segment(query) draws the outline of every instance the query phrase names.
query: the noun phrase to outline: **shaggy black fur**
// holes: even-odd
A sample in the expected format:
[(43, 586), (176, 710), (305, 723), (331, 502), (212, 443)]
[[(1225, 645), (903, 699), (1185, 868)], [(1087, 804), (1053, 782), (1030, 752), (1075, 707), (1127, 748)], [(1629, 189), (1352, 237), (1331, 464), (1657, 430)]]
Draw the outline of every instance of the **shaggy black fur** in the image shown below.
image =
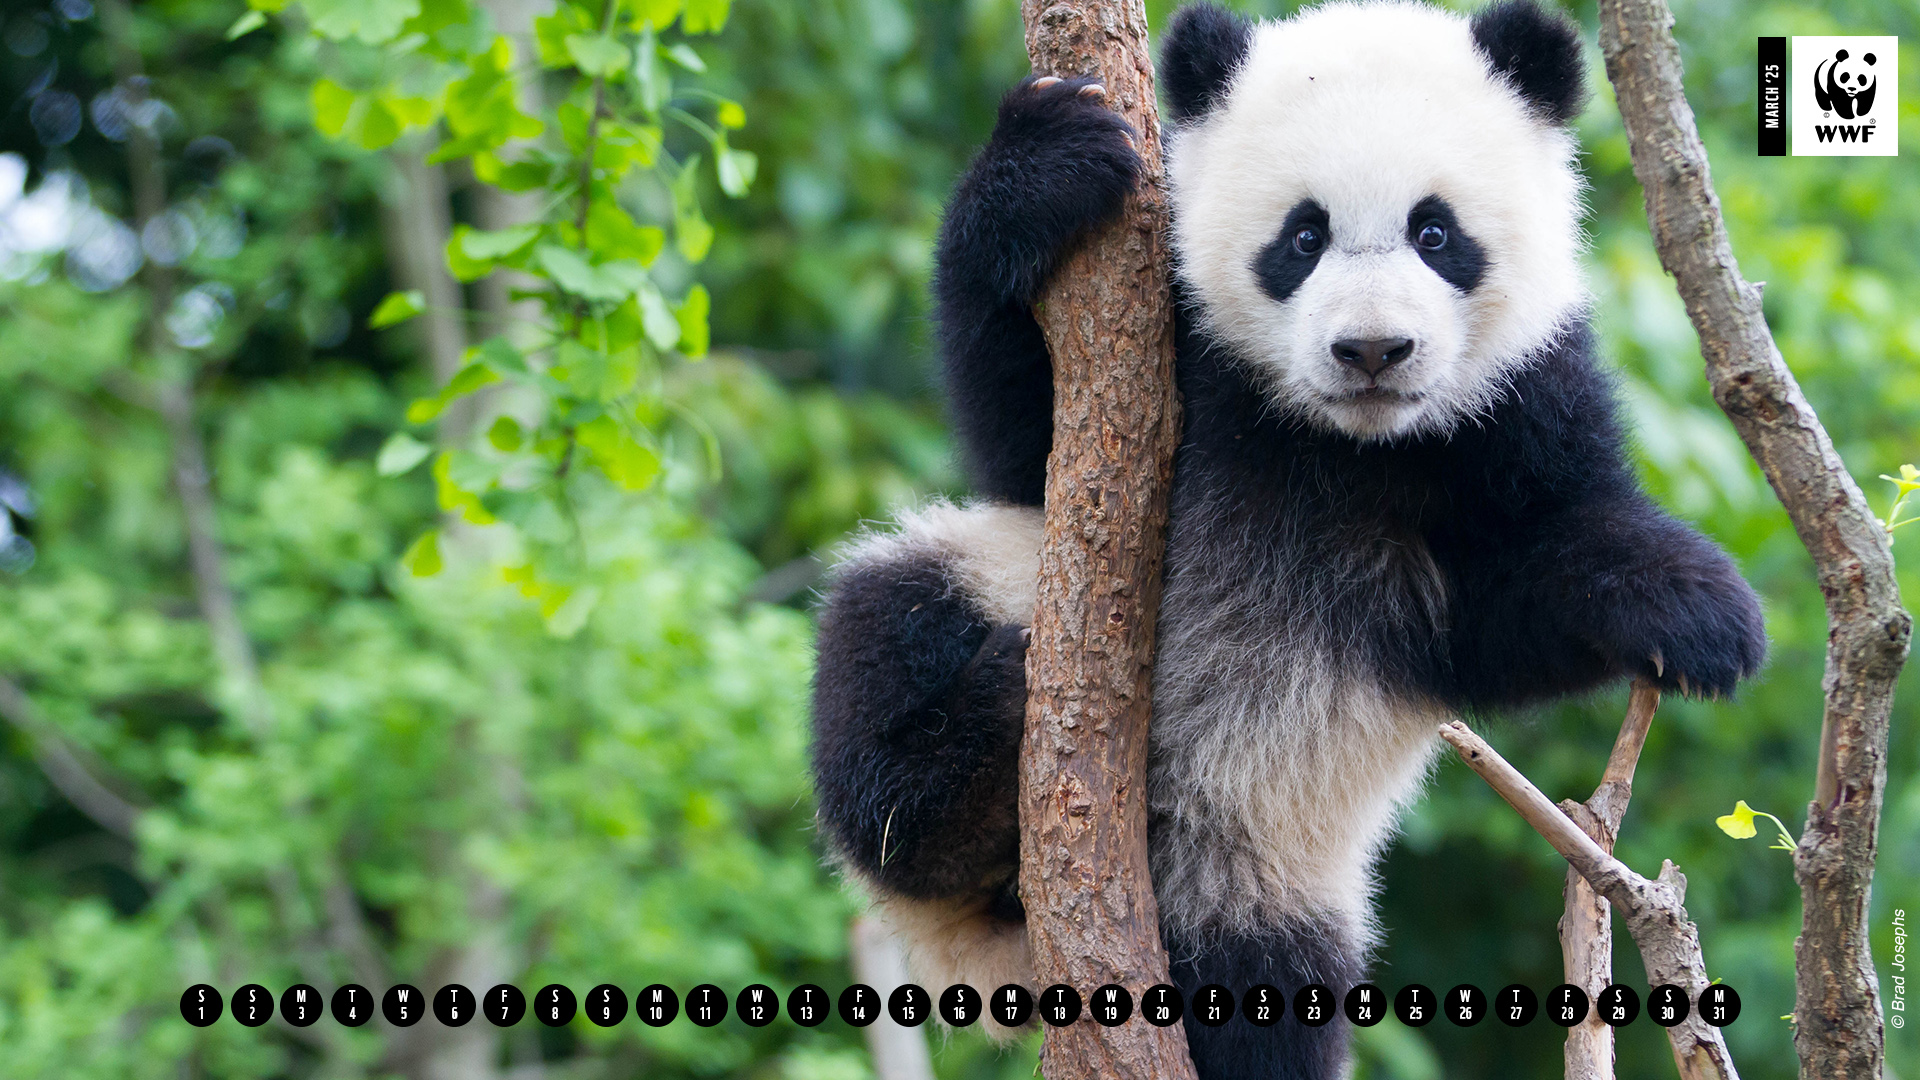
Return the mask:
[(1018, 858), (1016, 753), (1023, 719), (1025, 634), (1021, 627), (991, 627), (934, 557), (909, 557), (857, 566), (838, 578), (820, 618), (814, 699), (815, 741), (813, 765), (820, 820), (841, 854), (872, 878), (904, 895), (925, 898), (974, 894), (1013, 873)]
[(1564, 16), (1547, 10), (1531, 0), (1503, 0), (1477, 12), (1471, 23), (1474, 40), (1498, 73), (1504, 74), (1543, 119), (1565, 125), (1579, 115), (1588, 97), (1579, 28)]
[(1174, 122), (1182, 122), (1202, 116), (1225, 97), (1232, 78), (1248, 52), (1251, 42), (1251, 27), (1243, 18), (1212, 3), (1202, 3), (1188, 5), (1178, 12), (1169, 26), (1161, 58), (1159, 76)]
[(958, 186), (938, 239), (934, 288), (938, 326), (955, 427), (977, 492), (1013, 503), (1039, 506), (1051, 429), (1052, 385), (1045, 343), (1029, 309), (1040, 287), (1071, 243), (1087, 227), (1114, 215), (1142, 167), (1129, 139), (1130, 128), (1098, 98), (1079, 93), (1091, 80), (1061, 80), (1044, 87), (1029, 77), (1003, 99), (995, 132)]
[(1271, 1026), (1260, 1027), (1239, 1016), (1215, 1028), (1197, 1022), (1195, 1009), (1189, 1007), (1183, 1021), (1197, 1074), (1207, 1080), (1311, 1080), (1339, 1076), (1347, 1058), (1348, 1024), (1338, 1013), (1337, 1000), (1364, 978), (1361, 960), (1344, 944), (1345, 934), (1330, 926), (1305, 920), (1278, 927), (1258, 928), (1194, 946), (1170, 935), (1167, 943), (1173, 981), (1191, 1003), (1196, 990), (1210, 984), (1226, 987), (1236, 997), (1253, 985), (1274, 985), (1290, 1003), (1303, 987), (1317, 983), (1334, 990), (1336, 1017), (1319, 1028), (1302, 1024), (1290, 1013)]

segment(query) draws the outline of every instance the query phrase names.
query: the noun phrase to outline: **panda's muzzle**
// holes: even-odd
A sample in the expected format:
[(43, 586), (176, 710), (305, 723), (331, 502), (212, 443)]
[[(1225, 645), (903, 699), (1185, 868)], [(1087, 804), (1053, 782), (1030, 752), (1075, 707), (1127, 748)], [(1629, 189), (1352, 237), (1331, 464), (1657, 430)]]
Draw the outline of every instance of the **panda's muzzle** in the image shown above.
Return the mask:
[(1414, 352), (1414, 340), (1404, 337), (1372, 339), (1344, 339), (1334, 342), (1331, 347), (1332, 354), (1339, 362), (1363, 372), (1372, 380), (1376, 380), (1386, 370), (1408, 359)]

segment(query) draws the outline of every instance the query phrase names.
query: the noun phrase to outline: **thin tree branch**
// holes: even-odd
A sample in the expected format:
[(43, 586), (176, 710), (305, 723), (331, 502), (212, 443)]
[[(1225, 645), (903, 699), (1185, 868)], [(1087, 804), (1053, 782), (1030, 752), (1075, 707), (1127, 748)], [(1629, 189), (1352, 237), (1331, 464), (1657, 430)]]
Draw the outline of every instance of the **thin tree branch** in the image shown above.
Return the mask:
[(1683, 90), (1680, 54), (1669, 29), (1674, 19), (1664, 0), (1600, 0), (1600, 37), (1661, 263), (1673, 275), (1696, 330), (1713, 394), (1769, 480), (1814, 562), (1829, 617), (1825, 702), (1814, 798), (1794, 863), (1803, 898), (1803, 931), (1796, 945), (1796, 1042), (1803, 1077), (1825, 1080), (1879, 1080), (1884, 1036), (1866, 922), (1886, 773), (1887, 742), (1895, 681), (1908, 653), (1913, 619), (1901, 606), (1887, 533), (1874, 516), (1786, 365), (1765, 322), (1760, 289), (1741, 276), (1712, 186), (1708, 160)]
[(41, 712), (32, 700), (10, 679), (0, 678), (0, 716), (17, 728), (29, 742), (35, 759), (50, 782), (70, 803), (108, 832), (129, 841), (133, 840), (137, 821), (144, 808), (117, 794), (98, 779), (82, 758), (82, 752), (75, 748)]
[[(1664, 862), (1660, 876), (1652, 881), (1641, 876), (1607, 852), (1534, 786), (1528, 779), (1463, 724), (1456, 722), (1439, 725), (1439, 735), (1588, 881), (1620, 911), (1640, 950), (1651, 986), (1676, 985), (1694, 1002), (1709, 984), (1696, 929), (1684, 910), (1685, 878), (1671, 862)], [(1719, 1028), (1706, 1024), (1696, 1009), (1690, 1009), (1685, 1020), (1667, 1030), (1682, 1080), (1738, 1080)]]
[[(1611, 853), (1631, 794), (1631, 781), (1659, 700), (1658, 687), (1641, 680), (1633, 681), (1628, 709), (1598, 789), (1585, 803), (1562, 801), (1559, 808), (1588, 834), (1604, 852)], [(1565, 912), (1559, 925), (1566, 982), (1580, 987), (1593, 999), (1612, 981), (1611, 913), (1606, 902), (1578, 871), (1569, 866), (1564, 890)], [(1610, 1080), (1614, 1075), (1614, 1040), (1612, 1027), (1602, 1022), (1596, 1010), (1568, 1030), (1564, 1051), (1566, 1080)]]

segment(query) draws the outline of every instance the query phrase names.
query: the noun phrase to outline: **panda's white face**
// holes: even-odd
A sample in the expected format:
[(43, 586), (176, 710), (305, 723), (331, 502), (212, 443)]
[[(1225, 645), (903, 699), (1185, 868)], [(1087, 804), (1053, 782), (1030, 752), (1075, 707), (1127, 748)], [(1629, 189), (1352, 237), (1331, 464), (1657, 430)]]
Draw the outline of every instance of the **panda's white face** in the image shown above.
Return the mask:
[(1511, 374), (1529, 361), (1586, 301), (1578, 267), (1580, 182), (1571, 165), (1573, 142), (1565, 131), (1530, 114), (1519, 94), (1493, 76), (1464, 19), (1424, 5), (1333, 5), (1308, 11), (1287, 22), (1261, 25), (1224, 101), (1170, 140), (1169, 159), (1179, 271), (1206, 325), (1258, 368), (1275, 404), (1318, 425), (1370, 440), (1444, 431), (1490, 407)]

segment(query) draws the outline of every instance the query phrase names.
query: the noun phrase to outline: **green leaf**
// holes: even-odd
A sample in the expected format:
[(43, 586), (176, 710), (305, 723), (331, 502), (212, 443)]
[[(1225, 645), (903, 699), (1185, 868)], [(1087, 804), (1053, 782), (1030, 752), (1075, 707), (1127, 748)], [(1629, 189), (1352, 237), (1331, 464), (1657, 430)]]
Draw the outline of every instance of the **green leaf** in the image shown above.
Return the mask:
[(344, 131), (356, 97), (352, 91), (329, 79), (323, 78), (315, 83), (310, 94), (316, 128), (329, 137), (338, 137)]
[(443, 568), (443, 562), (439, 544), (439, 530), (429, 530), (414, 540), (400, 559), (401, 565), (415, 577), (429, 577), (440, 573)]
[(644, 266), (651, 265), (665, 246), (665, 232), (657, 227), (638, 225), (626, 211), (610, 200), (600, 199), (591, 203), (587, 218), (586, 241), (594, 253), (608, 259), (632, 259)]
[(693, 214), (680, 216), (676, 221), (676, 248), (688, 262), (699, 263), (705, 259), (714, 238), (714, 228), (696, 210)]
[(261, 10), (249, 10), (243, 14), (232, 23), (226, 32), (225, 37), (227, 41), (234, 41), (264, 26), (267, 21), (266, 16)]
[(498, 417), (489, 428), (487, 435), (488, 441), (495, 449), (509, 453), (519, 450), (524, 441), (524, 433), (518, 422), (511, 416), (503, 415)]
[(709, 320), (711, 300), (708, 292), (704, 285), (696, 283), (691, 289), (686, 299), (675, 312), (680, 329), (678, 350), (689, 359), (697, 359), (706, 355), (710, 346), (710, 327)]
[(747, 118), (744, 108), (738, 103), (730, 100), (726, 100), (718, 103), (716, 119), (721, 126), (730, 129), (739, 129), (745, 126)]
[(1738, 839), (1752, 838), (1757, 832), (1754, 822), (1757, 813), (1743, 800), (1738, 800), (1732, 814), (1716, 817), (1716, 825), (1729, 836)]
[(647, 280), (645, 270), (636, 262), (621, 260), (596, 266), (576, 252), (552, 244), (542, 244), (535, 251), (535, 259), (556, 284), (566, 291), (587, 299), (615, 303), (626, 299)]
[(638, 290), (638, 299), (643, 321), (643, 326), (648, 339), (656, 348), (663, 351), (673, 348), (681, 338), (681, 328), (674, 311), (656, 287), (649, 283)]
[(304, 7), (314, 31), (333, 40), (356, 38), (368, 44), (383, 44), (397, 36), (406, 22), (420, 13), (420, 0), (305, 0)]
[(659, 458), (654, 451), (634, 440), (612, 416), (603, 415), (581, 426), (576, 430), (576, 438), (581, 445), (590, 451), (608, 477), (625, 490), (638, 491), (650, 487), (658, 476), (660, 468)]
[(581, 72), (592, 76), (612, 78), (625, 71), (633, 56), (625, 45), (604, 34), (570, 34), (563, 39), (567, 53)]
[(683, 67), (697, 73), (705, 73), (707, 69), (705, 62), (693, 48), (684, 42), (677, 42), (664, 48), (664, 54)]
[(462, 233), (459, 241), (462, 252), (472, 260), (499, 260), (504, 259), (524, 249), (540, 235), (540, 225), (522, 225), (499, 230), (487, 231), (471, 229)]
[(757, 156), (749, 151), (726, 148), (718, 150), (716, 162), (719, 183), (725, 193), (734, 198), (744, 197), (757, 174)]
[(379, 452), (376, 461), (376, 471), (379, 475), (389, 477), (403, 474), (411, 470), (432, 453), (432, 447), (404, 432), (397, 432), (386, 440)]
[(634, 9), (633, 25), (635, 29), (650, 28), (656, 30), (666, 30), (678, 17), (682, 8), (682, 0), (628, 0), (629, 6)]
[(411, 319), (426, 310), (426, 298), (420, 290), (395, 291), (386, 296), (375, 309), (368, 320), (369, 328), (383, 329)]
[(685, 12), (682, 21), (682, 29), (686, 34), (718, 33), (726, 23), (729, 11), (729, 0), (687, 0)]

